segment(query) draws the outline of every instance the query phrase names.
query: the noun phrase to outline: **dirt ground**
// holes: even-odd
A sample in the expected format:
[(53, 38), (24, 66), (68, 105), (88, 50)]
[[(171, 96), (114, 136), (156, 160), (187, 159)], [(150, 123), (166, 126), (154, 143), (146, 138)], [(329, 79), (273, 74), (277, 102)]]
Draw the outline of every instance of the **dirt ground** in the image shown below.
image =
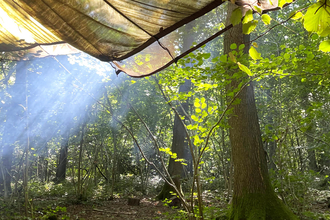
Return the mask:
[(159, 219), (166, 219), (164, 213), (175, 213), (176, 211), (164, 206), (162, 202), (154, 201), (148, 198), (143, 198), (140, 202), (140, 206), (130, 206), (127, 199), (116, 199), (109, 201), (96, 202), (92, 202), (88, 204), (81, 204), (71, 205), (67, 206), (67, 212), (62, 214), (68, 216), (72, 220), (76, 219), (83, 220), (83, 219), (87, 220), (91, 219), (100, 220), (113, 219), (124, 220), (133, 219), (140, 220), (149, 219), (155, 219), (155, 217), (159, 217)]
[[(14, 206), (8, 207), (0, 206), (0, 220), (22, 219), (45, 220), (58, 220), (62, 219), (77, 220), (103, 220), (114, 219), (137, 220), (160, 219), (162, 220), (183, 219), (185, 218), (179, 218), (180, 209), (173, 209), (167, 206), (164, 206), (163, 202), (156, 201), (151, 197), (144, 196), (140, 201), (140, 205), (136, 206), (128, 205), (128, 198), (115, 198), (112, 200), (95, 199), (86, 201), (79, 201), (73, 198), (72, 199), (63, 197), (53, 197), (35, 198), (32, 203), (34, 208), (33, 217), (32, 219), (32, 213), (29, 213), (30, 218), (25, 218), (23, 203), (18, 203)], [(298, 211), (300, 214), (299, 218), (303, 220), (326, 220), (330, 219), (330, 211), (327, 194), (323, 195), (318, 195), (318, 200), (310, 204), (308, 210), (312, 213), (301, 213), (304, 210)], [(220, 210), (225, 210), (228, 205), (227, 201), (222, 201), (210, 195), (204, 197), (205, 220), (214, 219), (225, 213)]]

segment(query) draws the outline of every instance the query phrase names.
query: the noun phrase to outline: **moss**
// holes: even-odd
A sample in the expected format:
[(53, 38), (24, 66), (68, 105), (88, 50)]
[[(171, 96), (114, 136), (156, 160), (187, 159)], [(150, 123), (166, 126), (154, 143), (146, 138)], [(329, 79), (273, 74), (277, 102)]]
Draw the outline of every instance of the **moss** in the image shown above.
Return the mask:
[(229, 219), (232, 220), (299, 220), (284, 204), (272, 191), (269, 191), (265, 193), (246, 193), (240, 197), (234, 197)]

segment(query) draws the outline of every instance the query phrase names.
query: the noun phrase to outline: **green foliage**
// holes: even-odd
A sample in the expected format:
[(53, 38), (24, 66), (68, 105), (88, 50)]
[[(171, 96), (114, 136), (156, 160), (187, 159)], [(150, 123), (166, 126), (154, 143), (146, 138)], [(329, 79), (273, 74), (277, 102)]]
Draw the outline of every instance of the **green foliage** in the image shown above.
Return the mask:
[(270, 24), (272, 19), (271, 18), (268, 14), (263, 14), (261, 17), (263, 22), (267, 25), (269, 25)]
[(257, 60), (262, 58), (261, 55), (261, 53), (258, 53), (256, 49), (254, 48), (256, 47), (251, 46), (250, 50), (249, 51), (249, 55), (250, 55), (252, 59)]
[(243, 33), (245, 34), (249, 34), (253, 31), (254, 31), (257, 26), (258, 22), (257, 20), (253, 20), (248, 22), (244, 24), (243, 25)]
[[(313, 33), (314, 32), (323, 37), (328, 36), (330, 33), (330, 29), (329, 25), (330, 19), (330, 14), (328, 9), (327, 0), (321, 0), (309, 7), (305, 15), (304, 16), (304, 26), (306, 30)], [(327, 41), (323, 41), (320, 46), (319, 49), (324, 52), (328, 52), (330, 51), (329, 47), (329, 43)]]
[[(66, 207), (62, 207), (58, 206), (54, 207), (55, 208), (48, 206), (50, 207), (46, 207), (48, 208), (42, 211), (38, 211), (38, 214), (42, 216), (41, 219), (46, 219), (44, 220), (53, 219), (70, 219), (70, 217), (65, 214), (67, 211)], [(62, 216), (58, 218), (57, 216)]]
[(292, 3), (294, 1), (292, 0), (279, 0), (279, 7), (283, 7), (284, 5), (288, 3)]
[(240, 8), (236, 8), (232, 13), (230, 20), (231, 24), (235, 25), (234, 26), (240, 23), (242, 18), (242, 13)]
[(322, 42), (321, 43), (319, 46), (319, 50), (325, 52), (330, 52), (330, 40), (326, 40)]
[(245, 24), (253, 20), (253, 13), (252, 9), (249, 9), (246, 13), (243, 19), (242, 23)]

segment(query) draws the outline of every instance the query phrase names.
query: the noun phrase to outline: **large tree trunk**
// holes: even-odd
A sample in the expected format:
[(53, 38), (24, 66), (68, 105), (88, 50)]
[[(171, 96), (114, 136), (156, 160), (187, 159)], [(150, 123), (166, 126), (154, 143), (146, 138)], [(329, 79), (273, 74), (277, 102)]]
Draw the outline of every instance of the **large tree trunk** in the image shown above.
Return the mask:
[[(184, 127), (180, 121), (180, 118), (176, 115), (174, 120), (173, 133), (172, 145), (171, 149), (172, 153), (177, 153), (177, 159), (181, 159), (184, 158), (185, 144), (186, 136)], [(181, 180), (183, 173), (183, 167), (181, 162), (176, 162), (174, 158), (170, 158), (168, 167), (168, 171), (176, 187), (181, 191)], [(163, 189), (157, 197), (158, 199), (163, 200), (166, 198), (168, 199), (172, 196), (170, 191), (175, 192), (175, 191), (169, 184), (165, 183)], [(184, 84), (180, 86), (179, 93), (181, 93), (189, 91), (191, 86), (191, 81), (186, 80)], [(182, 103), (182, 107), (186, 112), (188, 108), (188, 103)], [(178, 113), (183, 116), (183, 110), (178, 106)]]
[(61, 148), (59, 153), (59, 157), (58, 164), (56, 172), (56, 183), (59, 183), (65, 180), (66, 176), (67, 164), (68, 148), (69, 144), (69, 135), (65, 135), (65, 137), (63, 137), (63, 139), (61, 143)]
[[(173, 128), (173, 135), (171, 151), (177, 154), (177, 159), (188, 158), (187, 153), (185, 151), (187, 147), (185, 129), (180, 120), (181, 120), (176, 114), (175, 116)], [(168, 167), (168, 171), (176, 187), (181, 191), (181, 179), (183, 175), (183, 167), (181, 162), (175, 162), (175, 159), (171, 158), (170, 159)], [(193, 31), (194, 22), (190, 22), (192, 23), (187, 24), (185, 28), (186, 32), (185, 33), (185, 38), (183, 44), (183, 52), (189, 49), (193, 42), (193, 34), (192, 29)], [(169, 184), (165, 183), (163, 188), (157, 198), (161, 200), (172, 197), (170, 191), (175, 192), (175, 191)], [(191, 87), (191, 80), (185, 80), (185, 83), (181, 85), (179, 89), (179, 93), (186, 93), (190, 91)], [(184, 111), (187, 112), (188, 110), (188, 101), (183, 101), (185, 102), (181, 102), (181, 106), (177, 106), (177, 110), (180, 116), (185, 116)]]
[[(278, 220), (284, 220), (297, 219), (294, 215), (275, 194), (272, 188), (268, 174), (266, 156), (263, 147), (255, 102), (253, 86), (252, 84), (242, 89), (238, 97), (241, 100), (240, 103), (233, 106), (233, 116), (229, 118), (230, 132), (230, 138), (232, 150), (232, 155), (234, 167), (234, 189), (230, 219), (241, 220), (246, 219), (253, 220), (257, 219)], [(224, 52), (229, 53), (231, 44), (235, 43), (239, 46), (245, 42), (249, 42), (249, 36), (242, 33), (242, 24), (235, 26), (225, 34), (224, 43)], [(227, 89), (230, 91), (238, 85), (244, 79), (233, 79)], [(229, 2), (228, 10), (227, 25), (233, 10), (237, 7)], [(248, 52), (248, 45), (246, 45), (245, 52)]]

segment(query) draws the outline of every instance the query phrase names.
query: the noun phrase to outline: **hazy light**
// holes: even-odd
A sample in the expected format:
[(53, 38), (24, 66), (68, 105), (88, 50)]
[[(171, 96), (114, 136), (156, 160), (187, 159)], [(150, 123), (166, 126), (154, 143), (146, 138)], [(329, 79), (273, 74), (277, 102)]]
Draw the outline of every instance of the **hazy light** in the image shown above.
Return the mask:
[(0, 9), (0, 14), (1, 26), (8, 31), (13, 35), (19, 39), (19, 40), (23, 40), (28, 43), (34, 43), (35, 41), (33, 38), (31, 33), (25, 29), (21, 27), (19, 27), (13, 19), (9, 17), (7, 13), (1, 8)]

